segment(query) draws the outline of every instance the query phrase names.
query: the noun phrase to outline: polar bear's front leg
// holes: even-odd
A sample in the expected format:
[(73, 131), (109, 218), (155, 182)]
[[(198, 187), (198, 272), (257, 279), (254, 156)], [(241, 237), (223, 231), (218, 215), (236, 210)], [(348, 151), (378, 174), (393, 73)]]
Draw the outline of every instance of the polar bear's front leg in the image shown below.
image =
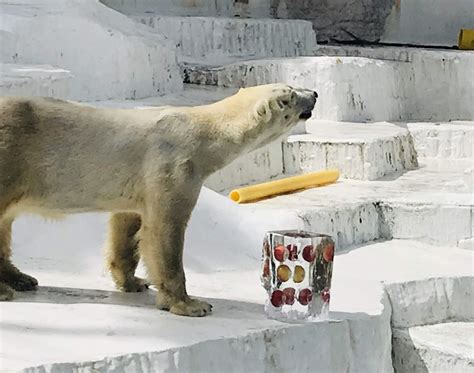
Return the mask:
[(183, 257), (184, 237), (187, 224), (199, 193), (199, 189), (196, 191), (189, 191), (178, 196), (174, 194), (168, 198), (162, 197), (160, 202), (154, 204), (152, 211), (146, 214), (142, 222), (141, 242), (138, 248), (146, 266), (151, 283), (158, 288), (157, 300), (158, 308), (168, 310), (172, 313), (187, 316), (204, 316), (211, 313), (212, 306), (206, 302), (190, 298), (187, 294), (185, 284), (185, 277), (182, 258)]
[(0, 301), (9, 300), (13, 297), (14, 291), (12, 290), (23, 291), (36, 290), (38, 283), (36, 279), (22, 272), (17, 268), (15, 267), (11, 261), (11, 236), (13, 219), (2, 218), (0, 215)]

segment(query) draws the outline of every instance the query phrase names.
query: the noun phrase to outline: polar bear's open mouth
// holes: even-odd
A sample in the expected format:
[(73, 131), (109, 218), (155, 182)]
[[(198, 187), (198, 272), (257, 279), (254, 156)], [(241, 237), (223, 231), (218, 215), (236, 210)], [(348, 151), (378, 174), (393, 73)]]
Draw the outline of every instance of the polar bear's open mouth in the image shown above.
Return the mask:
[(299, 117), (300, 119), (304, 119), (305, 120), (310, 118), (312, 114), (312, 111), (310, 110), (306, 111), (304, 111)]

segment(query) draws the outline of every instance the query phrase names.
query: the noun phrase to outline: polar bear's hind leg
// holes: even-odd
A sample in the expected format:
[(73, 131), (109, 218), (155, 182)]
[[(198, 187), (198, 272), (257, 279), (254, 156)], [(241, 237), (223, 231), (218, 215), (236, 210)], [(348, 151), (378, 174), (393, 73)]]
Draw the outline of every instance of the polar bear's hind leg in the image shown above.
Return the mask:
[(135, 273), (139, 260), (138, 243), (139, 245), (138, 232), (141, 226), (141, 219), (140, 215), (133, 213), (113, 213), (109, 220), (107, 244), (106, 245), (106, 256), (107, 264), (117, 288), (126, 292), (139, 292), (143, 291), (148, 287), (148, 283), (143, 279), (136, 277)]

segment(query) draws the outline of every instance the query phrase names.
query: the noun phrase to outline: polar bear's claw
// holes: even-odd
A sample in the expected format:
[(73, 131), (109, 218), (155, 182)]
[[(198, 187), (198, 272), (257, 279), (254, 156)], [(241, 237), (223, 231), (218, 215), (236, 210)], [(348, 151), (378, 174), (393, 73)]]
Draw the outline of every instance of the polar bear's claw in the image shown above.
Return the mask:
[(204, 301), (188, 297), (184, 300), (168, 302), (163, 302), (158, 296), (157, 303), (157, 307), (160, 309), (169, 311), (174, 314), (183, 316), (198, 317), (202, 317), (208, 315), (212, 313), (212, 305)]

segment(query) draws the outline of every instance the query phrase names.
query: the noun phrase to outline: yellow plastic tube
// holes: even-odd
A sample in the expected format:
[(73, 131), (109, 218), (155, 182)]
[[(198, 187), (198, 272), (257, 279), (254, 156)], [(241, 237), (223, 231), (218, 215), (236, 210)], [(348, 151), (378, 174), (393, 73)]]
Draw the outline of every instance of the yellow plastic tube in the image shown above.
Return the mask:
[(242, 203), (254, 201), (277, 195), (313, 187), (324, 185), (335, 182), (339, 177), (340, 174), (338, 170), (334, 169), (330, 169), (306, 174), (258, 184), (233, 190), (229, 193), (229, 198), (238, 203)]
[(474, 29), (461, 29), (459, 33), (458, 41), (458, 45), (459, 49), (468, 50), (474, 50)]

